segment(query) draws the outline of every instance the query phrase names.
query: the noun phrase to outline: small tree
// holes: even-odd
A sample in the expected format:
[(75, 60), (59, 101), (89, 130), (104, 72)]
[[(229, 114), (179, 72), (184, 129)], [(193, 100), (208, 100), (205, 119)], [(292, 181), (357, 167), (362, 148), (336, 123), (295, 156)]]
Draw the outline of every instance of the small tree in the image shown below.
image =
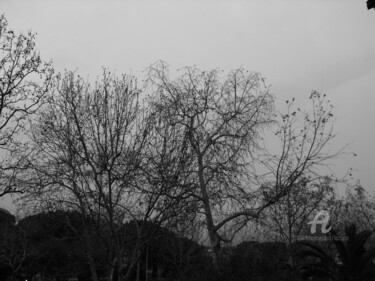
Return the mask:
[(35, 34), (31, 33), (16, 35), (14, 31), (8, 28), (8, 23), (4, 15), (0, 15), (0, 20), (0, 148), (1, 152), (0, 165), (0, 198), (8, 193), (19, 192), (16, 180), (17, 169), (22, 168), (23, 163), (18, 154), (22, 147), (20, 146), (21, 140), (18, 138), (23, 132), (27, 123), (27, 117), (35, 113), (44, 102), (44, 98), (52, 83), (53, 71), (51, 63), (43, 63), (38, 53), (35, 48)]
[(314, 181), (313, 183), (309, 183), (309, 179), (305, 178), (302, 178), (297, 181), (291, 190), (282, 198), (278, 202), (271, 206), (264, 212), (263, 223), (267, 225), (267, 227), (280, 241), (285, 243), (287, 247), (290, 267), (295, 268), (295, 258), (293, 244), (299, 240), (299, 236), (310, 233), (307, 231), (311, 228), (308, 223), (312, 218), (311, 216), (318, 210), (325, 207), (327, 203), (334, 197), (334, 189), (330, 186), (331, 182), (331, 178), (322, 178), (320, 182)]
[(359, 230), (368, 230), (375, 231), (375, 213), (374, 196), (371, 196), (362, 185), (361, 185), (359, 181), (354, 184), (354, 186), (350, 185), (347, 188), (345, 196), (341, 198), (335, 198), (333, 206), (332, 211), (333, 218), (340, 230), (345, 228), (343, 226), (355, 223)]
[(329, 168), (327, 166), (327, 161), (341, 154), (344, 148), (339, 149), (334, 152), (329, 151), (328, 146), (335, 136), (333, 132), (333, 106), (326, 100), (326, 96), (314, 91), (310, 96), (312, 107), (312, 111), (304, 111), (294, 106), (294, 98), (290, 101), (286, 100), (287, 108), (287, 113), (280, 113), (280, 119), (276, 127), (275, 135), (279, 137), (280, 148), (280, 152), (274, 153), (268, 152), (260, 157), (260, 159), (266, 170), (265, 177), (269, 179), (269, 184), (265, 183), (263, 186), (263, 197), (265, 201), (273, 202), (280, 197), (280, 190), (282, 195), (286, 195), (300, 179), (306, 184), (315, 182), (319, 184), (322, 179), (328, 176), (321, 173)]

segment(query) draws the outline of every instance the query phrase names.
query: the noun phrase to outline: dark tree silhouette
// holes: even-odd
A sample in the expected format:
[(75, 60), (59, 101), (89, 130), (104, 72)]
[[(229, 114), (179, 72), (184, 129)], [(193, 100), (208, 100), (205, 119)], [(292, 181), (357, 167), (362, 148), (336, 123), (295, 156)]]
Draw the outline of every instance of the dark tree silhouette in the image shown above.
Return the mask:
[[(312, 176), (317, 179), (317, 167), (337, 154), (326, 153), (325, 147), (333, 137), (331, 122), (332, 116), (330, 104), (325, 102), (324, 96), (314, 91), (310, 97), (313, 109), (311, 114), (293, 108), (292, 102), (288, 102), (288, 113), (281, 115), (280, 123), (275, 121), (273, 98), (259, 73), (251, 73), (241, 68), (231, 72), (223, 80), (218, 69), (206, 72), (193, 67), (183, 68), (179, 77), (173, 80), (169, 77), (167, 64), (160, 62), (150, 67), (149, 80), (155, 96), (150, 100), (155, 112), (154, 123), (161, 124), (170, 131), (177, 131), (179, 138), (173, 138), (173, 145), (166, 145), (161, 148), (172, 156), (176, 154), (176, 147), (181, 149), (185, 154), (183, 158), (185, 162), (184, 171), (176, 178), (185, 191), (185, 197), (197, 202), (196, 209), (204, 219), (212, 252), (213, 262), (216, 268), (220, 269), (221, 241), (230, 241), (249, 220), (258, 218), (263, 211), (277, 202), (283, 197), (304, 177)], [(277, 133), (281, 141), (281, 152), (275, 155), (270, 153), (262, 147), (262, 133), (264, 129), (277, 123)], [(256, 174), (256, 168), (260, 161), (267, 176)], [(229, 225), (232, 229), (230, 235), (223, 235), (223, 229)], [(164, 173), (164, 179), (170, 180), (170, 174)], [(163, 135), (166, 139), (171, 140), (168, 135)]]
[(52, 84), (53, 70), (51, 63), (43, 63), (35, 47), (35, 34), (31, 33), (17, 35), (14, 31), (8, 28), (8, 23), (3, 14), (0, 17), (0, 150), (1, 154), (0, 159), (0, 197), (8, 193), (20, 192), (17, 182), (17, 172), (24, 164), (20, 155), (20, 151), (24, 148), (19, 137), (24, 131), (27, 121), (27, 117), (36, 112), (43, 103), (46, 94)]

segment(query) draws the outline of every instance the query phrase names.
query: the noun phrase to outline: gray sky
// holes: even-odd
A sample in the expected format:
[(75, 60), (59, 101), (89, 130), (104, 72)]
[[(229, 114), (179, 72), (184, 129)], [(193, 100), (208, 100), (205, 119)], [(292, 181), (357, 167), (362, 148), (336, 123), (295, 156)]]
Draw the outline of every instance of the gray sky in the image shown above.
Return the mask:
[(226, 71), (242, 66), (249, 70), (260, 72), (264, 75), (279, 103), (293, 96), (303, 105), (307, 102), (312, 89), (327, 94), (335, 107), (336, 124), (334, 130), (340, 134), (333, 144), (332, 149), (351, 143), (348, 151), (358, 153), (356, 158), (350, 152), (346, 158), (337, 159), (332, 169), (341, 177), (349, 167), (359, 170), (353, 174), (368, 190), (375, 190), (373, 175), (375, 164), (374, 134), (375, 113), (375, 10), (367, 11), (366, 0), (274, 0), (220, 1), (109, 1), (59, 1), (55, 0), (37, 1), (0, 0), (0, 13), (5, 13), (11, 28), (17, 31), (37, 31), (37, 46), (44, 60), (52, 59), (57, 71), (76, 70), (85, 77), (95, 78), (101, 71), (101, 66), (107, 66), (118, 74), (131, 72), (141, 79), (143, 70), (152, 63), (160, 59), (165, 60), (173, 70), (190, 64), (206, 70), (218, 67)]

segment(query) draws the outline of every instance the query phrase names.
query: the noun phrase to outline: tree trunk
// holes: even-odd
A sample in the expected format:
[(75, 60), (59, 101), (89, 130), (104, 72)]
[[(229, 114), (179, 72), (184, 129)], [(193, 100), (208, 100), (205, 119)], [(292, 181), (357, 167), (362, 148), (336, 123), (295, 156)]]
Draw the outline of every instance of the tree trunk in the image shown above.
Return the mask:
[(136, 281), (139, 281), (140, 275), (140, 266), (141, 262), (140, 255), (140, 251), (137, 244), (137, 249), (135, 249), (130, 259), (130, 262), (128, 267), (126, 273), (123, 274), (123, 279), (121, 280), (126, 281), (133, 280), (135, 279), (130, 279), (133, 277), (132, 272), (133, 274), (133, 270), (136, 266)]
[(291, 273), (294, 279), (297, 280), (301, 280), (299, 274), (297, 274), (296, 268), (297, 264), (296, 259), (294, 252), (294, 250), (292, 247), (292, 242), (290, 241), (289, 240), (286, 244), (287, 251), (289, 263), (291, 268)]
[(109, 276), (109, 280), (112, 281), (113, 281), (115, 270), (113, 266), (111, 266), (110, 269)]
[(139, 281), (140, 279), (140, 264), (141, 260), (139, 259), (137, 263), (137, 268), (136, 277), (136, 281)]
[(215, 270), (219, 272), (221, 268), (220, 257), (221, 252), (220, 239), (214, 224), (212, 213), (209, 200), (210, 200), (204, 178), (202, 155), (198, 155), (198, 171), (199, 183), (203, 200), (202, 199), (204, 207), (207, 226), (208, 233), (210, 241), (210, 246), (212, 253), (212, 259)]
[(148, 247), (147, 245), (146, 256), (146, 265), (145, 268), (146, 266), (145, 273), (145, 280), (148, 281)]
[(86, 233), (84, 238), (86, 241), (87, 249), (87, 253), (90, 270), (92, 276), (92, 280), (94, 281), (98, 281), (98, 277), (97, 275), (95, 262), (93, 256), (93, 251), (91, 245), (89, 241), (88, 233)]
[(95, 263), (91, 253), (89, 253), (88, 256), (90, 270), (92, 278), (93, 281), (98, 281), (98, 277), (97, 275)]
[(213, 266), (217, 272), (220, 272), (221, 268), (221, 248), (220, 241), (216, 232), (211, 232), (209, 235), (210, 242), (210, 246), (212, 257)]

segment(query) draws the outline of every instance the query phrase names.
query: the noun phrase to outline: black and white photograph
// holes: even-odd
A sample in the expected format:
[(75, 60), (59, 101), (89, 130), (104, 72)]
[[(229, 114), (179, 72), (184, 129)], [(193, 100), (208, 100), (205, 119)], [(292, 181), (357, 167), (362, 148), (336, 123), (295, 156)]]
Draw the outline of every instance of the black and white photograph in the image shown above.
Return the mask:
[(375, 281), (375, 0), (49, 0), (0, 0), (0, 281)]

